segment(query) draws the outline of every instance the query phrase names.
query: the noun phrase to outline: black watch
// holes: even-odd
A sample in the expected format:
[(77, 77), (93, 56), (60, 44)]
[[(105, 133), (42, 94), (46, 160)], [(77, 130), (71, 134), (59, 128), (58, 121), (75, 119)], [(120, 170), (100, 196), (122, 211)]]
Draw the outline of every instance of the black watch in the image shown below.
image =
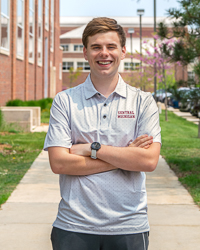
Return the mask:
[(91, 158), (93, 159), (97, 159), (96, 154), (97, 151), (101, 148), (101, 144), (98, 142), (93, 142), (91, 145)]

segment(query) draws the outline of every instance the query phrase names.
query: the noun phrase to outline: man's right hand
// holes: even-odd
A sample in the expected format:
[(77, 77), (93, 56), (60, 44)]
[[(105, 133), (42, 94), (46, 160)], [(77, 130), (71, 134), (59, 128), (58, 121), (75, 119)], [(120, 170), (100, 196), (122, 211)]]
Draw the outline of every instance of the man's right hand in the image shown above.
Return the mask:
[(138, 147), (146, 149), (148, 149), (153, 142), (153, 137), (151, 136), (149, 136), (145, 134), (145, 135), (140, 136), (133, 141), (129, 146), (130, 147)]

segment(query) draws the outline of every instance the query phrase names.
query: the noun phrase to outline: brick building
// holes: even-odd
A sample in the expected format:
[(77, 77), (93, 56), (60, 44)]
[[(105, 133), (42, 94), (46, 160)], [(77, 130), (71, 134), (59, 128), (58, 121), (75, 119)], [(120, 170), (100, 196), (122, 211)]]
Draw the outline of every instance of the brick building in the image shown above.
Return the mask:
[(0, 105), (4, 105), (9, 100), (17, 99), (26, 100), (34, 100), (49, 97), (54, 97), (56, 93), (62, 90), (62, 48), (60, 47), (59, 0), (2, 0), (0, 3), (0, 65)]
[[(60, 29), (61, 33), (60, 38), (60, 43), (63, 48), (63, 64), (62, 68), (63, 72), (63, 89), (75, 86), (83, 82), (86, 78), (88, 74), (90, 69), (89, 64), (85, 60), (83, 56), (83, 49), (82, 40), (81, 40), (83, 31), (86, 25), (94, 17), (60, 17)], [(137, 86), (140, 84), (138, 68), (140, 64), (139, 60), (135, 59), (135, 51), (140, 51), (140, 28), (139, 17), (114, 17), (117, 21), (124, 29), (127, 36), (126, 46), (127, 50), (127, 54), (125, 59), (121, 63), (119, 69), (120, 73), (127, 83)], [(147, 40), (153, 43), (154, 21), (153, 17), (142, 17), (142, 41)], [(183, 68), (177, 65), (175, 69), (175, 74), (176, 80), (182, 79), (187, 80), (187, 68)], [(79, 69), (79, 73), (78, 77), (73, 79), (73, 72), (69, 72), (72, 67), (75, 73)], [(130, 34), (128, 31), (131, 28), (135, 29), (131, 39)], [(148, 91), (153, 91), (153, 81), (148, 87)], [(163, 21), (164, 17), (157, 17), (157, 22)], [(132, 39), (132, 49), (133, 57), (131, 60), (131, 41)], [(170, 25), (170, 19), (165, 19), (165, 22)], [(130, 71), (132, 64), (133, 66), (133, 71)]]

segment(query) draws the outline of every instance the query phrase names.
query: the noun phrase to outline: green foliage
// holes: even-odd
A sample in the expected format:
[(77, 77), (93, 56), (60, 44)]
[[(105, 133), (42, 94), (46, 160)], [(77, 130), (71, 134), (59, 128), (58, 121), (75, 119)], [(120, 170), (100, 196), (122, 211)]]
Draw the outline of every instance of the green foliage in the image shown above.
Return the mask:
[(175, 172), (179, 178), (180, 182), (187, 188), (193, 197), (194, 201), (200, 206), (200, 144), (200, 140), (197, 135), (198, 126), (182, 118), (177, 116), (171, 112), (169, 112), (169, 121), (167, 122), (164, 121), (164, 114), (160, 114), (160, 118), (162, 142), (161, 154), (166, 160), (169, 165)]
[(0, 168), (0, 204), (3, 204), (7, 200), (10, 195), (22, 178), (42, 149), (46, 133), (42, 132), (43, 133), (26, 133), (10, 134), (4, 133), (6, 134), (1, 134), (0, 139), (1, 150), (0, 153), (0, 163), (1, 161)]
[(41, 107), (41, 110), (48, 109), (51, 105), (53, 101), (53, 99), (51, 98), (43, 98), (45, 99), (36, 100), (24, 101), (17, 99), (8, 101), (6, 104), (6, 106), (37, 106)]
[(181, 0), (179, 2), (182, 8), (178, 9), (169, 9), (168, 12), (170, 18), (174, 18), (173, 28), (168, 28), (165, 23), (159, 23), (158, 35), (163, 39), (165, 38), (170, 39), (174, 37), (178, 38), (174, 45), (174, 47), (166, 51), (165, 50), (166, 55), (170, 55), (172, 61), (176, 62), (180, 61), (182, 65), (187, 65), (193, 62), (194, 66), (194, 71), (196, 75), (200, 78), (200, 38), (199, 40), (200, 34), (200, 0)]

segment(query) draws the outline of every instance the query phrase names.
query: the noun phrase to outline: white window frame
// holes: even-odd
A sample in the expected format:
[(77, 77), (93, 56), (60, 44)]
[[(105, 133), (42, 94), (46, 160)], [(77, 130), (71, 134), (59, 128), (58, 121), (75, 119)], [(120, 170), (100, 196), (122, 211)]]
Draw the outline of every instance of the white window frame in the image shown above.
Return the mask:
[[(74, 44), (73, 47), (73, 51), (76, 52), (83, 52), (83, 45), (81, 44)], [(78, 50), (75, 50), (75, 46), (79, 47), (78, 48)]]
[[(18, 54), (17, 47), (16, 50), (17, 58), (19, 59), (23, 59), (24, 57), (24, 12), (25, 14), (24, 6), (25, 2), (24, 0), (17, 0), (17, 5), (18, 3), (18, 1), (21, 1), (22, 3), (23, 8), (22, 15), (22, 25), (19, 25), (18, 23), (18, 19), (17, 22), (17, 26), (16, 24), (17, 28), (17, 33), (16, 31), (17, 40), (16, 40), (18, 43), (18, 27), (22, 29), (22, 54)], [(16, 15), (16, 18), (18, 18), (18, 14), (17, 16), (18, 12)], [(18, 10), (18, 5), (17, 7), (17, 12)], [(16, 45), (18, 48), (17, 44), (16, 42)]]
[[(89, 64), (87, 61), (77, 61), (77, 69), (78, 69), (82, 72), (88, 72), (91, 70), (89, 69), (85, 69), (85, 67), (87, 67)], [(83, 69), (81, 69), (78, 67), (78, 63), (82, 63), (83, 65)], [(86, 65), (87, 65), (87, 66), (86, 66)]]
[[(43, 60), (42, 61), (43, 53), (43, 0), (38, 0), (38, 48), (37, 54), (38, 64), (40, 66), (42, 66)], [(41, 15), (40, 17), (39, 9), (39, 5), (41, 2)], [(39, 29), (40, 25), (39, 24), (41, 24), (41, 28), (40, 33), (41, 31), (41, 38), (39, 35)], [(39, 52), (42, 52), (41, 53), (41, 62), (39, 59), (39, 55), (38, 57)], [(41, 47), (41, 51), (40, 51), (39, 51), (39, 47)]]
[[(49, 0), (45, 0), (45, 29), (48, 30), (49, 30)], [(47, 16), (46, 14), (47, 12)]]
[[(124, 62), (124, 69), (124, 71), (131, 71), (132, 70), (131, 67), (131, 62)], [(138, 71), (139, 69), (140, 63), (136, 62), (132, 62), (133, 66), (133, 71)], [(126, 66), (125, 65), (126, 64), (128, 64), (128, 66)], [(129, 68), (127, 69), (125, 69), (127, 67)], [(137, 68), (136, 66), (137, 64)]]
[[(60, 45), (63, 49), (63, 53), (70, 52), (69, 46), (70, 48), (69, 44), (60, 44)], [(64, 50), (64, 46), (67, 46), (68, 48), (68, 50)]]
[(50, 44), (51, 48), (50, 46), (51, 51), (54, 51), (54, 0), (51, 0), (51, 18), (50, 16), (51, 20), (50, 18), (51, 24), (51, 32), (50, 30), (51, 34), (50, 33), (51, 36), (51, 46)]
[(32, 28), (32, 34), (30, 31), (30, 25), (29, 28), (29, 43), (28, 50), (28, 54), (29, 56), (30, 43), (30, 36), (32, 37), (33, 45), (32, 52), (33, 50), (33, 56), (31, 58), (29, 57), (29, 62), (34, 63), (34, 51), (35, 45), (34, 47), (35, 41), (35, 37), (34, 33), (35, 29), (35, 0), (31, 0), (33, 1), (33, 5), (31, 8), (30, 4), (30, 0), (29, 3), (29, 25), (30, 23), (30, 12), (32, 12), (33, 19), (32, 22), (33, 27)]
[(65, 72), (69, 72), (69, 69), (63, 69), (63, 64), (66, 63), (66, 64), (71, 63), (74, 65), (69, 67), (73, 67), (74, 70), (74, 66), (75, 62), (71, 61), (63, 61), (62, 64), (62, 71)]
[[(8, 8), (8, 16), (4, 13), (1, 12), (1, 1), (3, 0), (0, 0), (0, 53), (6, 54), (9, 55), (10, 49), (10, 0), (7, 0)], [(2, 47), (1, 44), (1, 18), (2, 16), (8, 20), (8, 27), (7, 31), (8, 43), (8, 48)]]

